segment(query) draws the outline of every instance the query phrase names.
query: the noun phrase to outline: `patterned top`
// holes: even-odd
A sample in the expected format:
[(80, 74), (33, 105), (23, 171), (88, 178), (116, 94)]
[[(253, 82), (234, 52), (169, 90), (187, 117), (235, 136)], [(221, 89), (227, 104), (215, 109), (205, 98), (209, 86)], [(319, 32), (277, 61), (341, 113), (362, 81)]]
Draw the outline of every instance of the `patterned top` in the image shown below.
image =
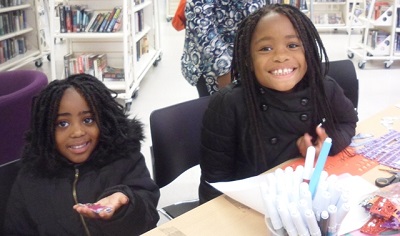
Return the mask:
[(218, 90), (217, 77), (225, 74), (230, 71), (235, 35), (237, 27), (241, 20), (257, 9), (265, 5), (265, 0), (187, 0), (185, 11), (186, 19), (186, 31), (183, 54), (181, 60), (181, 64), (182, 74), (191, 85), (196, 85), (198, 80), (201, 76), (205, 77), (207, 88), (210, 94)]

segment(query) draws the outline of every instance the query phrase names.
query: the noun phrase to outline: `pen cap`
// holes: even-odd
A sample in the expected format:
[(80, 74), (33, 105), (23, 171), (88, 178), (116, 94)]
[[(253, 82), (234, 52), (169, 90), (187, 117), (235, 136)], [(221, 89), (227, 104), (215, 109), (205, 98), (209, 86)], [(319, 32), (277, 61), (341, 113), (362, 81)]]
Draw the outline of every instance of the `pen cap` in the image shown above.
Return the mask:
[(275, 196), (270, 194), (267, 194), (264, 198), (264, 203), (266, 207), (267, 215), (269, 216), (273, 229), (276, 230), (281, 229), (283, 226), (283, 224), (281, 220), (278, 212), (276, 206)]
[(337, 207), (334, 205), (329, 205), (327, 209), (328, 209), (329, 217), (330, 215), (329, 222), (329, 227), (336, 227), (337, 221)]
[(301, 216), (299, 211), (296, 206), (291, 206), (289, 209), (290, 215), (295, 226), (298, 234), (300, 236), (308, 236), (309, 234), (307, 227)]
[(276, 187), (277, 194), (286, 194), (285, 181), (285, 174), (283, 169), (279, 168), (277, 169), (276, 169), (274, 173), (275, 173)]
[(307, 149), (307, 150), (304, 167), (303, 172), (303, 179), (307, 182), (310, 180), (312, 173), (314, 165), (316, 150), (314, 146), (309, 146)]
[(329, 215), (328, 211), (325, 211), (325, 210), (321, 212), (320, 217), (320, 228), (321, 232), (326, 232), (328, 231), (328, 227)]
[(310, 209), (309, 209), (305, 211), (304, 216), (305, 214), (306, 223), (307, 225), (311, 236), (319, 236), (321, 235), (321, 231), (318, 225), (318, 223), (315, 216), (314, 212)]

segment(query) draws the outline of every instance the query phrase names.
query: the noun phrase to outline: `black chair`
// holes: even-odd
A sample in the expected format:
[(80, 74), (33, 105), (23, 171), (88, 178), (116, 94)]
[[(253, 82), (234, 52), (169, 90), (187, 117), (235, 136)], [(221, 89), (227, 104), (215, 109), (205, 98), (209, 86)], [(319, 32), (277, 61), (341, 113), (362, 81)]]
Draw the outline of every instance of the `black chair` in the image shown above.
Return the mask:
[[(203, 114), (208, 105), (209, 97), (199, 98), (156, 110), (153, 111), (150, 116), (150, 125), (152, 145), (153, 178), (157, 185), (161, 188), (169, 184), (185, 171), (199, 164), (200, 156), (200, 142), (201, 126)], [(195, 200), (177, 203), (158, 210), (168, 218), (172, 219), (194, 208), (199, 205), (198, 199)]]
[(5, 214), (8, 198), (10, 194), (13, 184), (20, 168), (21, 163), (20, 159), (16, 159), (16, 160), (0, 165), (0, 235), (2, 235), (4, 221), (5, 219)]
[(359, 83), (354, 65), (352, 61), (348, 59), (345, 60), (331, 61), (329, 65), (328, 75), (334, 79), (341, 86), (344, 91), (344, 93), (352, 102), (356, 110), (358, 106), (359, 92)]

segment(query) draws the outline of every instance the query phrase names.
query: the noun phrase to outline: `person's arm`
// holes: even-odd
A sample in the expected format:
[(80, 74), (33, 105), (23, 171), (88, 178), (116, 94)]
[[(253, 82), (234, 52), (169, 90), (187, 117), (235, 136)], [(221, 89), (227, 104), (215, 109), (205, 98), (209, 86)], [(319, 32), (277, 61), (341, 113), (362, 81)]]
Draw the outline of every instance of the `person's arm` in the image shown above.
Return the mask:
[(99, 222), (99, 227), (101, 227), (103, 232), (108, 235), (139, 235), (155, 227), (159, 219), (158, 213), (156, 209), (160, 195), (159, 189), (158, 187), (151, 178), (142, 155), (143, 154), (137, 153), (133, 156), (134, 161), (128, 163), (124, 162), (119, 163), (125, 165), (122, 169), (126, 169), (125, 173), (115, 173), (123, 176), (121, 184), (106, 189), (99, 198), (99, 200), (116, 193), (122, 193), (130, 199), (116, 211), (111, 219)]
[(0, 233), (2, 232), (6, 235), (38, 235), (39, 233), (33, 221), (29, 217), (27, 213), (27, 209), (25, 205), (26, 203), (24, 200), (24, 195), (22, 190), (23, 186), (21, 183), (23, 182), (23, 178), (17, 177), (10, 194), (7, 205), (6, 210), (4, 214), (5, 220), (4, 225), (4, 229), (0, 229)]
[(327, 134), (326, 130), (322, 127), (317, 126), (315, 129), (318, 136), (313, 144), (312, 140), (313, 138), (307, 133), (302, 136), (297, 140), (296, 144), (302, 156), (305, 156), (307, 148), (312, 145), (316, 148), (316, 155), (318, 156), (323, 143), (328, 136), (333, 139), (332, 146), (329, 155), (335, 155), (340, 152), (350, 144), (352, 138), (355, 134), (356, 125), (358, 121), (358, 117), (357, 113), (354, 109), (353, 104), (344, 94), (342, 89), (334, 80), (329, 78), (325, 84), (326, 94), (327, 92), (328, 101), (330, 101), (333, 115), (337, 118), (335, 125), (336, 127), (336, 136), (333, 136), (331, 131), (331, 134)]
[(200, 202), (203, 203), (221, 194), (221, 193), (206, 183), (225, 181), (230, 181), (234, 179), (235, 173), (235, 156), (237, 147), (236, 138), (236, 127), (234, 110), (233, 105), (225, 101), (227, 97), (221, 93), (217, 93), (212, 98), (203, 118), (203, 122), (201, 138), (201, 157), (200, 161), (201, 173), (201, 179), (199, 191)]
[[(354, 110), (354, 106), (352, 102), (345, 96), (342, 88), (332, 79), (330, 79), (331, 86), (330, 92), (328, 95), (328, 99), (331, 103), (332, 112), (338, 121), (335, 123), (339, 137), (332, 137), (333, 140), (330, 155), (334, 155), (338, 153), (351, 143), (351, 139), (355, 134), (358, 120), (358, 116), (357, 111)], [(345, 147), (339, 146), (337, 140), (340, 139), (341, 143)]]

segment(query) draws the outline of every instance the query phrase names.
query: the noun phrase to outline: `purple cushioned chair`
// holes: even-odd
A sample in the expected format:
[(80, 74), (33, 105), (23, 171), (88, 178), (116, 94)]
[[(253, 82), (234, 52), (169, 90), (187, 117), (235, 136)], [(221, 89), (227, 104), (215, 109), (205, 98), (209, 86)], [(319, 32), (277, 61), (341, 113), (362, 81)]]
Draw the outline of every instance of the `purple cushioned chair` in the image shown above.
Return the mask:
[(24, 143), (24, 134), (29, 127), (30, 123), (30, 117), (32, 98), (40, 92), (48, 83), (47, 77), (43, 72), (32, 70), (16, 70), (12, 71), (8, 71), (0, 72), (0, 165), (11, 161), (20, 158), (21, 150)]

